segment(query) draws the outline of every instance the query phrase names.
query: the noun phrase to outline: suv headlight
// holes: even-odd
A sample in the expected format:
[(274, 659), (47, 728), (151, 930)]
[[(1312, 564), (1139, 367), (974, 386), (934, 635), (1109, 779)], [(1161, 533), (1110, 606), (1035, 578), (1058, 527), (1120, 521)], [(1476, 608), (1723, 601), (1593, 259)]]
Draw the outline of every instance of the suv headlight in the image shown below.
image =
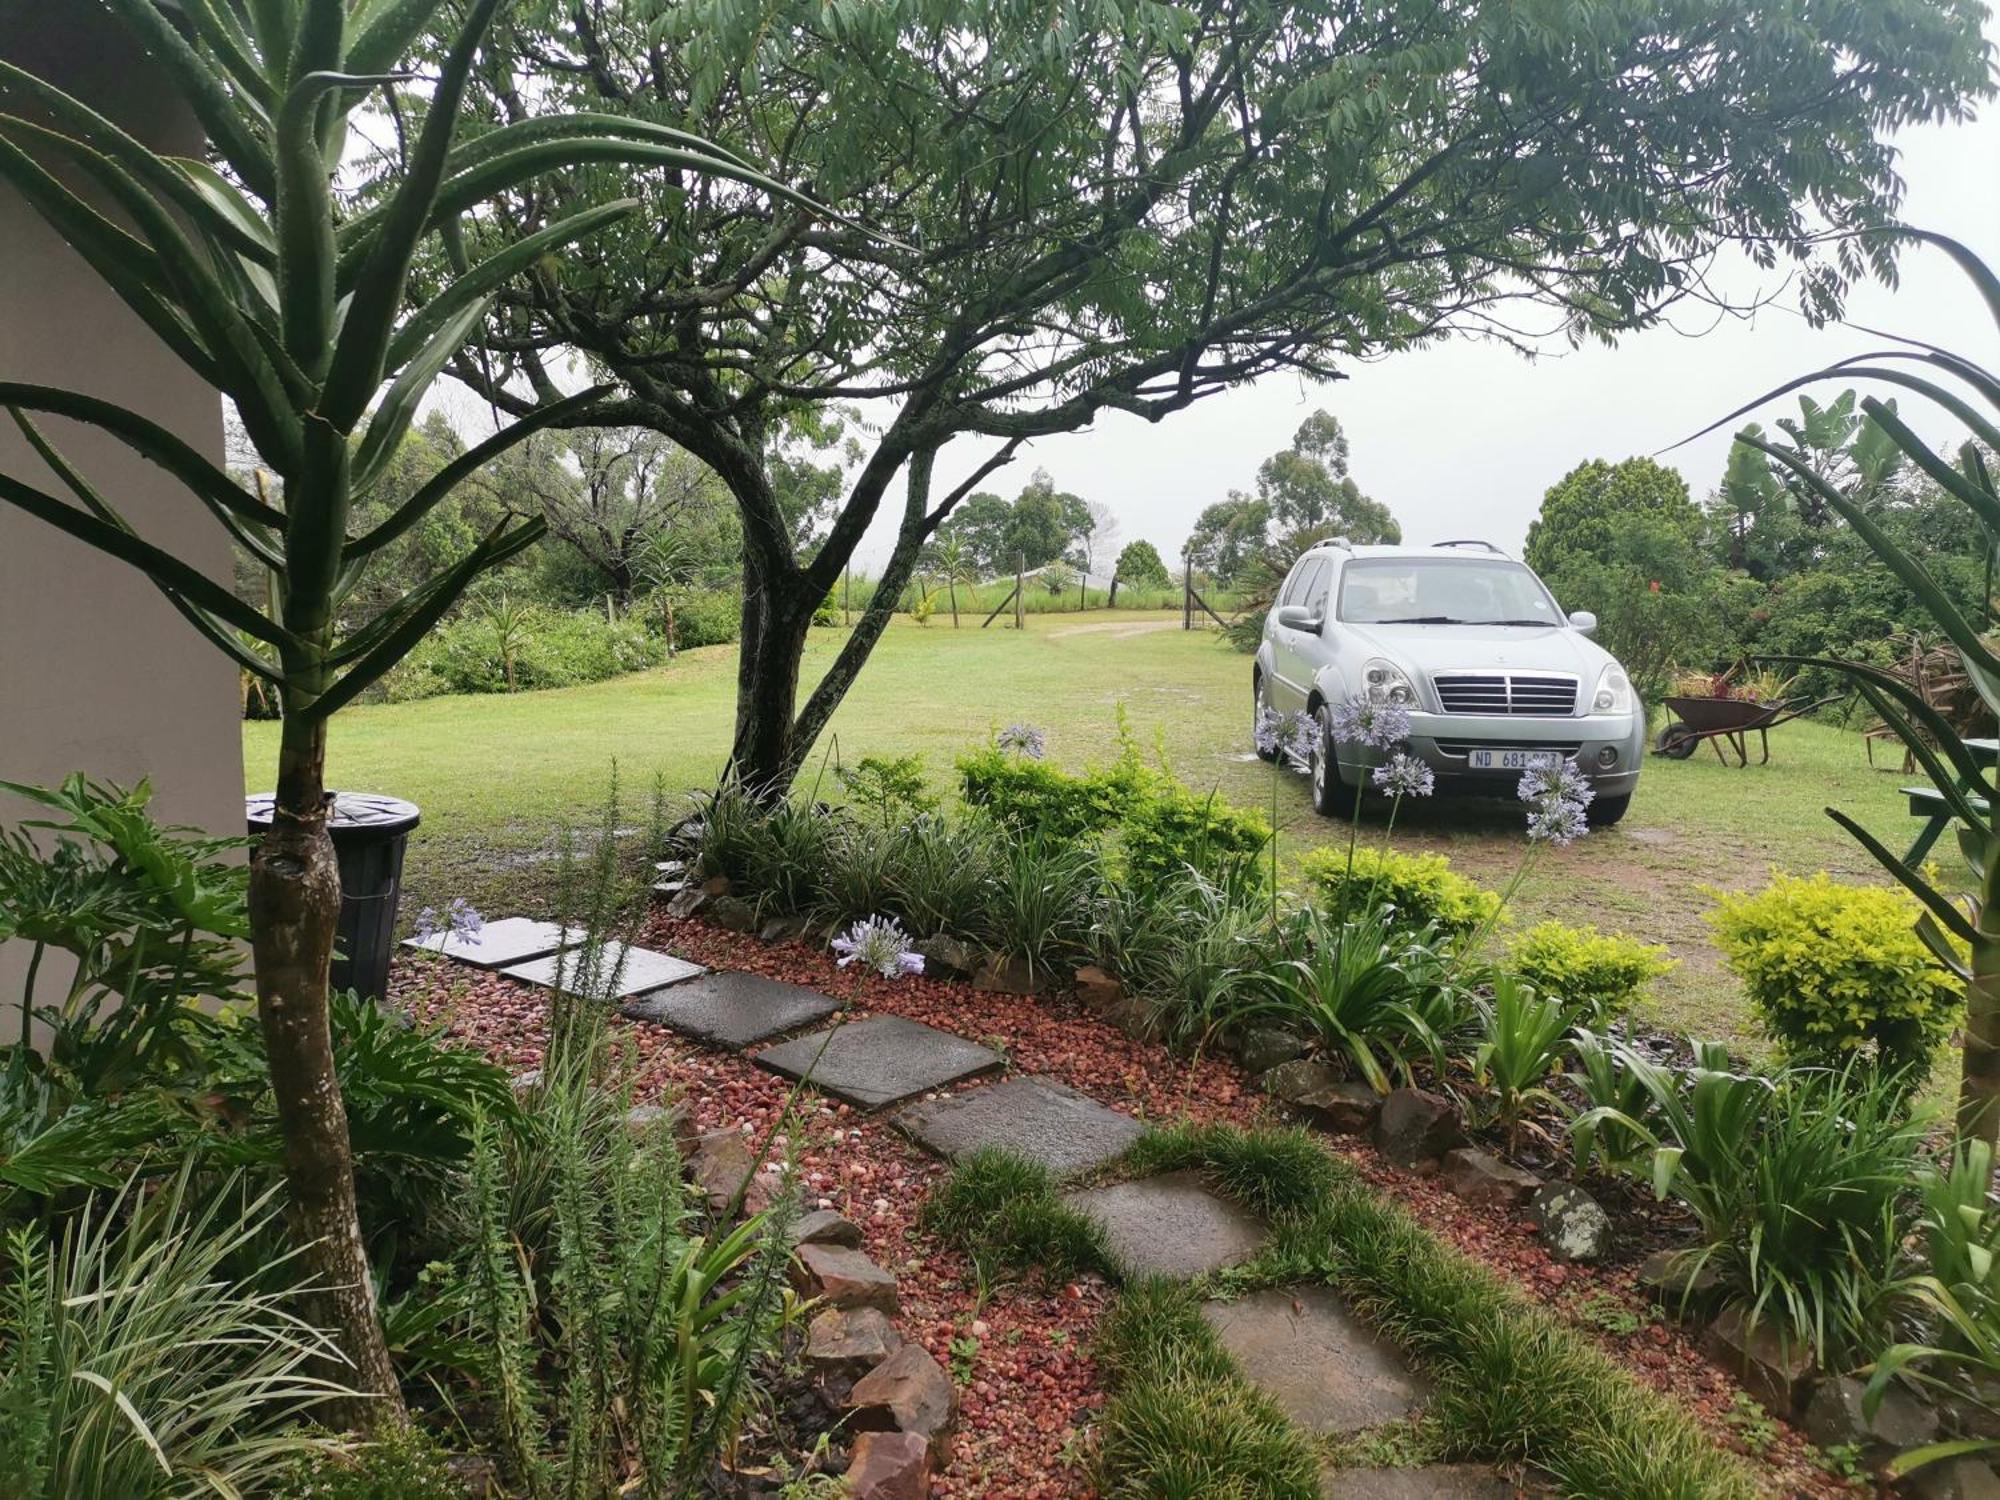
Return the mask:
[(1414, 684), (1403, 670), (1385, 659), (1375, 658), (1366, 663), (1363, 675), (1365, 696), (1371, 704), (1391, 705), (1407, 709), (1415, 707), (1418, 701)]
[(1590, 712), (1594, 714), (1631, 713), (1635, 707), (1635, 696), (1628, 678), (1621, 668), (1614, 664), (1605, 667), (1601, 673), (1592, 698)]

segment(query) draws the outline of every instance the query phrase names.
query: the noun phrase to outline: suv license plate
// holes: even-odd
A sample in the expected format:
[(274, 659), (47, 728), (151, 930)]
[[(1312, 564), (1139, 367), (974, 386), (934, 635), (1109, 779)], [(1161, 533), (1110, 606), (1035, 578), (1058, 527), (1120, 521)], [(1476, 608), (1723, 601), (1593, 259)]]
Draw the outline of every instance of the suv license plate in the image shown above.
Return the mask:
[(1561, 752), (1550, 750), (1516, 750), (1487, 748), (1469, 750), (1468, 755), (1470, 769), (1479, 770), (1526, 770), (1557, 767), (1562, 762)]

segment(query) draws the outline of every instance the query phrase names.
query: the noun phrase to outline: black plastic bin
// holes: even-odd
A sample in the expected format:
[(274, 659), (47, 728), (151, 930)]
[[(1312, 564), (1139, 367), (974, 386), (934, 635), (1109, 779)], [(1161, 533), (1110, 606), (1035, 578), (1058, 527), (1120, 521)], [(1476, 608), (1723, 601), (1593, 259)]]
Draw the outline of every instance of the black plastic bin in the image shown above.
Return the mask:
[[(335, 792), (328, 827), (335, 849), (343, 895), (331, 981), (334, 991), (351, 988), (364, 998), (379, 1001), (385, 996), (393, 948), (402, 869), (408, 836), (420, 821), (420, 808), (406, 800), (374, 794)], [(250, 836), (260, 838), (270, 828), (274, 794), (258, 794), (245, 799)]]

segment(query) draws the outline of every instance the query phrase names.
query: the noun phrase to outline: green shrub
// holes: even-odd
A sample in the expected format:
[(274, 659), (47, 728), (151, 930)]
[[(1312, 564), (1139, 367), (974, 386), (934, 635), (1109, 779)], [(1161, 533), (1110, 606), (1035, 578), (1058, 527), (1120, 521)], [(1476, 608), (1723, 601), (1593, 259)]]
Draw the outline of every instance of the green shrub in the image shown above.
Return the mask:
[(1190, 868), (1216, 881), (1262, 880), (1260, 856), (1270, 843), (1271, 829), (1263, 815), (1234, 808), (1214, 795), (1199, 796), (1162, 776), (1154, 786), (1135, 797), (1122, 824), (1126, 876), (1137, 885), (1150, 888), (1165, 877)]
[(1312, 851), (1301, 865), (1318, 901), (1330, 915), (1342, 918), (1361, 915), (1374, 906), (1390, 907), (1399, 924), (1418, 928), (1431, 923), (1450, 935), (1463, 937), (1492, 919), (1499, 907), (1499, 896), (1452, 870), (1444, 856), (1432, 853), (1409, 853), (1365, 847), (1355, 849), (1350, 869), (1347, 850), (1330, 847)]
[(467, 1485), (446, 1466), (443, 1455), (417, 1427), (389, 1425), (379, 1438), (359, 1445), (352, 1452), (328, 1452), (300, 1464), (274, 1488), (275, 1500), (464, 1500)]
[(1089, 1271), (1110, 1274), (1111, 1266), (1102, 1231), (1094, 1221), (1064, 1201), (1046, 1166), (987, 1146), (964, 1157), (922, 1203), (919, 1222), (927, 1232), (938, 1234), (966, 1253), (983, 1279), (991, 1281), (1003, 1273), (1034, 1272), (1058, 1283)]
[[(599, 610), (564, 611), (535, 607), (510, 610), (503, 629), (489, 613), (471, 609), (433, 631), (384, 679), (384, 692), (390, 701), (408, 701), (446, 693), (478, 694), (579, 685), (642, 670), (664, 660), (664, 644), (652, 633), (650, 621), (628, 617), (612, 622)], [(511, 659), (513, 682), (509, 688), (508, 666)]]
[(1744, 984), (1768, 1033), (1795, 1059), (1830, 1061), (1871, 1049), (1885, 1066), (1924, 1068), (1957, 1019), (1961, 985), (1915, 931), (1921, 910), (1912, 897), (1892, 888), (1839, 886), (1823, 872), (1809, 878), (1779, 876), (1762, 892), (1741, 895), (1718, 892), (1718, 907), (1707, 916), (1729, 968)]
[(676, 601), (675, 616), (675, 631), (678, 648), (685, 649), (734, 643), (738, 639), (741, 625), (741, 599), (734, 590), (703, 590), (687, 594)]
[(995, 820), (1018, 835), (1068, 841), (1103, 833), (1123, 821), (1146, 789), (1147, 773), (1129, 756), (1110, 767), (1081, 776), (1070, 775), (1042, 761), (988, 746), (962, 757), (958, 763), (962, 795), (967, 804), (984, 808)]
[(1621, 934), (1603, 934), (1592, 925), (1574, 926), (1547, 920), (1523, 932), (1512, 947), (1511, 967), (1540, 993), (1559, 1000), (1572, 1021), (1595, 1027), (1624, 1015), (1645, 985), (1677, 966), (1664, 947), (1645, 944)]
[(939, 799), (927, 791), (922, 755), (911, 754), (893, 757), (871, 755), (862, 757), (855, 765), (837, 767), (834, 775), (856, 807), (867, 810), (877, 821), (887, 823), (900, 822), (935, 809)]
[(1120, 975), (1127, 993), (1153, 1006), (1162, 1033), (1179, 1042), (1200, 1040), (1241, 1011), (1266, 963), (1269, 906), (1259, 891), (1215, 882), (1186, 868), (1148, 888), (1109, 882), (1100, 895), (1093, 931), (1093, 949), (1099, 961)]

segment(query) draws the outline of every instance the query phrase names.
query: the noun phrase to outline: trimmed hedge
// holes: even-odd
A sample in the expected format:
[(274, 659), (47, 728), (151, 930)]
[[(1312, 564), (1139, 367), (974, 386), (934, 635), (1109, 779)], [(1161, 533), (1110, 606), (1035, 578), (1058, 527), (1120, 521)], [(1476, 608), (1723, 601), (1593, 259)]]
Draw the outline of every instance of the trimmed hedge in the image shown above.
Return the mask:
[(1446, 857), (1432, 853), (1405, 853), (1365, 846), (1354, 849), (1351, 864), (1346, 848), (1326, 847), (1308, 853), (1300, 867), (1325, 913), (1341, 919), (1364, 915), (1374, 907), (1391, 907), (1399, 923), (1415, 928), (1434, 922), (1440, 930), (1462, 938), (1493, 918), (1499, 907), (1500, 896), (1452, 870)]
[(1559, 999), (1572, 1019), (1595, 1028), (1628, 1012), (1646, 985), (1678, 966), (1663, 946), (1646, 944), (1622, 934), (1605, 934), (1589, 924), (1574, 927), (1555, 921), (1544, 921), (1523, 932), (1513, 945), (1509, 966), (1543, 995)]

